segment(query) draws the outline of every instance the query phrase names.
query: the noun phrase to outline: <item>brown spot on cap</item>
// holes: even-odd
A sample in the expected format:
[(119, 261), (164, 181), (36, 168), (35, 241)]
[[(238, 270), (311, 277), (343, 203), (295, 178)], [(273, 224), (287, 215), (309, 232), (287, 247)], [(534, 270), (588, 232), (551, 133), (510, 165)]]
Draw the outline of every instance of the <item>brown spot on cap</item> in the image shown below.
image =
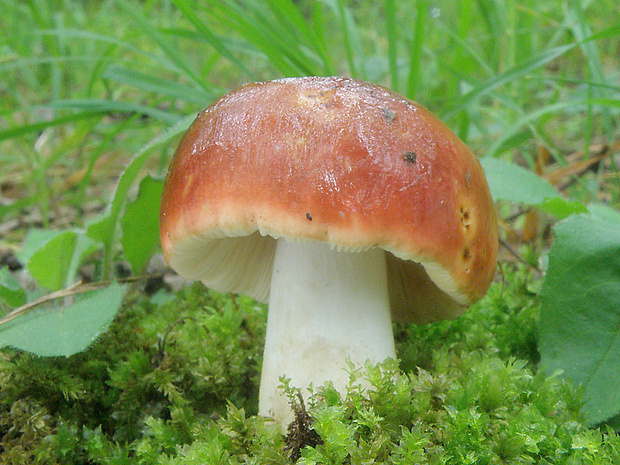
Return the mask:
[(410, 151), (406, 151), (403, 157), (403, 160), (409, 164), (415, 164), (417, 160), (417, 156), (415, 152)]

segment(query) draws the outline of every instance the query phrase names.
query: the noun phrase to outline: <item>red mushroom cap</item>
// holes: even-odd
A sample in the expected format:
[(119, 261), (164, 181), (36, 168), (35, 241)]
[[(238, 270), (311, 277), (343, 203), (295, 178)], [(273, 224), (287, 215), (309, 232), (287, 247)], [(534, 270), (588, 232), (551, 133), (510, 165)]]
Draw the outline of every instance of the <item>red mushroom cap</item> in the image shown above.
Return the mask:
[(183, 276), (201, 280), (211, 288), (247, 294), (259, 300), (267, 301), (276, 238), (323, 241), (338, 249), (356, 251), (378, 246), (387, 251), (388, 275), (391, 308), (395, 317), (423, 323), (459, 315), (465, 306), (483, 297), (494, 275), (498, 245), (496, 220), (491, 196), (480, 163), (462, 141), (424, 107), (379, 86), (341, 77), (308, 77), (249, 84), (220, 98), (198, 116), (183, 138), (172, 161), (162, 197), (160, 224), (162, 246), (167, 262)]

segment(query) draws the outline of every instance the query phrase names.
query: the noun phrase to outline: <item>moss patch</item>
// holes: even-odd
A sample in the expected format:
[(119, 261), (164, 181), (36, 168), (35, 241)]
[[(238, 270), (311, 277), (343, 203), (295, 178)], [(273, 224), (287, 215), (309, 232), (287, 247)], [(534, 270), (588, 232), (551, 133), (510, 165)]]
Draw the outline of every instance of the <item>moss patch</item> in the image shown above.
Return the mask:
[(163, 294), (128, 305), (105, 335), (87, 351), (69, 358), (38, 358), (25, 353), (4, 353), (0, 363), (0, 464), (184, 464), (291, 463), (291, 455), (299, 463), (499, 464), (510, 463), (618, 463), (620, 447), (616, 434), (585, 428), (580, 418), (581, 394), (573, 386), (537, 373), (536, 328), (538, 282), (523, 270), (515, 269), (506, 282), (495, 284), (486, 298), (457, 320), (424, 326), (400, 325), (394, 328), (400, 360), (352, 371), (349, 395), (341, 396), (329, 384), (316, 389), (308, 406), (297, 406), (304, 420), (303, 433), (313, 440), (290, 442), (270, 422), (256, 416), (266, 308), (249, 299), (210, 292), (196, 284), (172, 296)]

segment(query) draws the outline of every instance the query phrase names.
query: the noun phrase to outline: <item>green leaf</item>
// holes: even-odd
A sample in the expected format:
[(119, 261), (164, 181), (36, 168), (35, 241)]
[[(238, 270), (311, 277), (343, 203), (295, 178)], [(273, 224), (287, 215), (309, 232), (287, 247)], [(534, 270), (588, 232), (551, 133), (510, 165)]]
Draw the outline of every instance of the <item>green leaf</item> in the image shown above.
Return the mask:
[(545, 200), (559, 197), (559, 195), (550, 183), (531, 172), (517, 165), (493, 158), (485, 158), (480, 161), (484, 169), (491, 192), (494, 200), (505, 200), (517, 203), (523, 203), (529, 205), (537, 205), (542, 204)]
[(46, 241), (38, 242), (38, 247), (32, 252), (27, 261), (27, 268), (30, 274), (37, 282), (41, 286), (53, 291), (64, 288), (73, 282), (80, 266), (85, 258), (94, 252), (97, 248), (93, 240), (87, 237), (84, 232), (75, 230), (68, 230), (63, 232), (49, 231), (35, 235), (44, 238), (50, 235), (54, 237)]
[(146, 176), (141, 182), (136, 200), (127, 205), (122, 220), (121, 218), (122, 237), (121, 241), (125, 255), (135, 273), (142, 271), (159, 245), (159, 208), (163, 187), (163, 181), (154, 179)]
[(21, 306), (26, 302), (26, 293), (19, 283), (11, 274), (7, 268), (2, 268), (0, 271), (0, 303), (4, 302), (9, 306), (13, 308)]
[(29, 273), (37, 282), (41, 286), (53, 291), (61, 289), (66, 286), (69, 272), (73, 255), (77, 241), (77, 234), (73, 231), (64, 231), (47, 242), (33, 253), (28, 261), (27, 266)]
[(47, 242), (58, 236), (62, 232), (49, 229), (29, 229), (27, 233), (21, 250), (20, 250), (15, 254), (20, 262), (25, 264), (30, 260), (31, 256)]
[(588, 211), (595, 216), (596, 216), (603, 220), (614, 222), (620, 222), (620, 212), (609, 207), (605, 205), (599, 204), (589, 204), (588, 207)]
[(565, 199), (561, 197), (557, 197), (553, 198), (548, 198), (538, 205), (537, 207), (559, 219), (564, 219), (573, 214), (586, 213), (588, 212), (587, 206), (578, 201)]
[(620, 383), (620, 219), (611, 216), (577, 215), (558, 223), (554, 229), (555, 242), (550, 252), (548, 272), (543, 286), (539, 330), (541, 358), (544, 369), (550, 373), (562, 370), (563, 375), (584, 387), (586, 401), (583, 411), (589, 424), (596, 424), (620, 413), (620, 392), (617, 387)]
[(114, 283), (106, 288), (94, 291), (76, 299), (77, 301), (66, 306), (40, 306), (19, 314), (15, 318), (0, 320), (0, 347), (8, 346), (33, 353), (42, 356), (69, 356), (85, 349), (108, 327), (119, 308), (122, 301), (124, 286)]
[(573, 214), (584, 213), (588, 211), (585, 205), (577, 201), (565, 199), (558, 194), (550, 183), (531, 172), (517, 165), (493, 158), (483, 158), (481, 162), (485, 172), (492, 195), (494, 200), (504, 200), (534, 206), (558, 218), (563, 219)]
[(86, 235), (90, 238), (104, 245), (109, 236), (113, 234), (115, 226), (109, 214), (105, 213), (93, 219), (88, 222)]

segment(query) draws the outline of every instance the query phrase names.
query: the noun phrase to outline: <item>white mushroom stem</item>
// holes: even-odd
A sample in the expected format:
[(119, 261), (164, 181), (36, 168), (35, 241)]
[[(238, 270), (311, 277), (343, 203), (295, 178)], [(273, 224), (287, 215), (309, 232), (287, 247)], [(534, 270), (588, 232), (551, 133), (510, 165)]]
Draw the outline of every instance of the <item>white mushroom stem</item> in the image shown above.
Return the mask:
[(361, 367), (367, 361), (377, 363), (389, 358), (395, 358), (395, 353), (388, 297), (385, 252), (379, 249), (372, 249), (358, 253), (340, 252), (322, 243), (294, 242), (279, 239), (275, 255), (270, 295), (268, 319), (259, 401), (259, 414), (274, 418), (284, 430), (293, 417), (291, 406), (279, 387), (281, 375), (290, 378), (292, 386), (300, 389), (305, 397), (311, 384), (317, 387), (329, 380), (340, 393), (344, 392), (349, 384), (348, 362)]

